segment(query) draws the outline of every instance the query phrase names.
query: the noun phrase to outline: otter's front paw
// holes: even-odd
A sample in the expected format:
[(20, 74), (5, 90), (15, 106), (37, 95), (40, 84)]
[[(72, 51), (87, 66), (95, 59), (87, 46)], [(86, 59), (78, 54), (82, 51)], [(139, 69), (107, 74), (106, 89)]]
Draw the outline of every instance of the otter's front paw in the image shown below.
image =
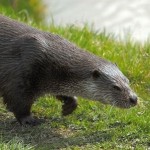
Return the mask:
[(77, 107), (77, 98), (75, 97), (70, 97), (70, 99), (66, 101), (64, 101), (64, 103), (62, 107), (62, 112), (63, 116), (65, 116), (71, 114)]

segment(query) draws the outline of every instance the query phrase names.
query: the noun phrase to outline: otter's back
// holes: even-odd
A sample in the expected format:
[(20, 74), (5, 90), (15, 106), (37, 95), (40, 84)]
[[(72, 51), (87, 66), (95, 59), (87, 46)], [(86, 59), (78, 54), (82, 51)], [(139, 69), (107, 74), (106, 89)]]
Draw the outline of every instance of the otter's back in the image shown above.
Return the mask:
[(35, 33), (39, 31), (31, 27), (17, 21), (15, 21), (11, 19), (4, 16), (0, 15), (0, 52), (5, 49), (8, 49), (11, 44), (20, 36), (22, 35), (30, 32), (31, 34), (32, 32)]

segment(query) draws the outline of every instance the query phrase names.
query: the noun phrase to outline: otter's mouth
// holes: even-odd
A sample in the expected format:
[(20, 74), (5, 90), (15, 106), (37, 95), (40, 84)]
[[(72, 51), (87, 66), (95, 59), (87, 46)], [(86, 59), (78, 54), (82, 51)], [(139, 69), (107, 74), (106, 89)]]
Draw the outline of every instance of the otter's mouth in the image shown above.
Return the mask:
[(136, 106), (138, 103), (138, 99), (136, 95), (134, 95), (130, 96), (128, 99), (120, 100), (122, 99), (119, 100), (111, 101), (110, 104), (117, 107), (121, 108), (126, 109)]
[(135, 107), (138, 103), (137, 102), (137, 98), (133, 99), (129, 98), (131, 99), (125, 100), (116, 100), (114, 101), (110, 100), (112, 101), (108, 100), (101, 100), (101, 103), (106, 104), (104, 105), (109, 105), (123, 109), (128, 109), (132, 107)]
[(110, 104), (120, 108), (124, 109), (128, 109), (132, 107), (135, 107), (137, 105), (137, 101), (136, 103), (128, 102), (120, 102), (122, 103), (118, 102), (114, 102), (116, 103)]

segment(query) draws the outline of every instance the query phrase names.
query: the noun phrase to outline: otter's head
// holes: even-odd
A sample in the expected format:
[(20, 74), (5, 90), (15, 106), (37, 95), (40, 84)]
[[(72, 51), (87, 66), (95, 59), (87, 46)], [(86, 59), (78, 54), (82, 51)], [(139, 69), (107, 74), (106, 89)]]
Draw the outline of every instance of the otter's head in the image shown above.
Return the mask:
[(107, 64), (101, 65), (101, 66), (92, 71), (90, 80), (86, 80), (86, 84), (89, 84), (84, 87), (87, 93), (86, 93), (85, 97), (95, 100), (101, 101), (103, 103), (108, 104), (122, 108), (129, 108), (136, 105), (137, 103), (137, 98), (136, 94), (132, 91), (129, 85), (129, 81), (118, 68), (115, 64), (109, 63)]

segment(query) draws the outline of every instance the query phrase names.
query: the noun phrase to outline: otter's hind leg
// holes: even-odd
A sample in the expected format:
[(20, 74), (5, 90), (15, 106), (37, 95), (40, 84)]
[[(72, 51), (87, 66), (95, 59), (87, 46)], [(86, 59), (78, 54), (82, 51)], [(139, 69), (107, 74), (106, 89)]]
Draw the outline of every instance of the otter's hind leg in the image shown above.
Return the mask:
[(32, 117), (31, 110), (32, 105), (34, 101), (33, 100), (27, 93), (23, 92), (24, 90), (18, 88), (15, 90), (13, 89), (12, 91), (8, 93), (3, 95), (4, 102), (6, 105), (8, 110), (14, 113), (14, 115), (19, 123), (22, 125), (35, 125), (37, 124), (36, 120)]
[(65, 96), (57, 95), (56, 98), (61, 101), (63, 102), (62, 109), (62, 114), (65, 116), (71, 114), (77, 107), (77, 97), (74, 96), (74, 97)]

